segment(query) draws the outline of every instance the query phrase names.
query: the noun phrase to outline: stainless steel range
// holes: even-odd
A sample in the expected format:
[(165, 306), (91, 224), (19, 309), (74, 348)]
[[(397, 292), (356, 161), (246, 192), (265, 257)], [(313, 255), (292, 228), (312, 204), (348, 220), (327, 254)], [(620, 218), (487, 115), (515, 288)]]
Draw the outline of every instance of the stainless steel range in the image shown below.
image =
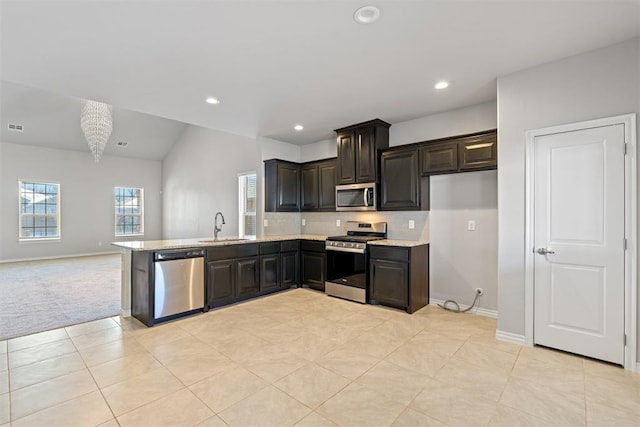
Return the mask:
[(363, 303), (368, 301), (368, 267), (368, 258), (367, 241), (385, 239), (387, 235), (387, 222), (372, 223), (352, 221), (347, 221), (347, 235), (328, 237), (325, 244), (327, 257), (327, 266), (325, 288), (325, 294)]

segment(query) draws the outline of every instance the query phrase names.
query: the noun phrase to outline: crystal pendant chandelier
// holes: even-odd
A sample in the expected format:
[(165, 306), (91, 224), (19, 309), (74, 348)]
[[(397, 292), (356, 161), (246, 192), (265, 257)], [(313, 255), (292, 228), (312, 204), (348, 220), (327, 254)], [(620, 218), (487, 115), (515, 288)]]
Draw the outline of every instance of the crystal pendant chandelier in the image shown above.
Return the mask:
[(96, 163), (100, 160), (105, 147), (111, 134), (113, 125), (112, 118), (112, 107), (107, 104), (91, 100), (87, 100), (85, 103), (81, 113), (81, 120), (80, 125)]

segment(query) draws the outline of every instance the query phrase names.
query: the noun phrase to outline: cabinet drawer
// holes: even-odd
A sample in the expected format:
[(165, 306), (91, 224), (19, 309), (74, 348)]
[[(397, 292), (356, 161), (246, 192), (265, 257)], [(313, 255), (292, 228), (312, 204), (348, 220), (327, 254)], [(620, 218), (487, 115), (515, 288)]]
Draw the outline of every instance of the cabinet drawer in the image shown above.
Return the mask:
[(279, 253), (281, 245), (280, 242), (270, 242), (266, 243), (260, 243), (259, 246), (259, 251), (261, 255)]
[(380, 259), (396, 261), (404, 262), (408, 262), (410, 257), (409, 256), (410, 248), (386, 246), (370, 245), (370, 259)]
[(221, 260), (226, 259), (240, 258), (258, 255), (258, 244), (254, 243), (250, 244), (232, 245), (206, 248), (206, 254), (207, 261)]
[(299, 249), (300, 243), (298, 240), (293, 240), (289, 241), (282, 241), (281, 244), (281, 251), (284, 252), (292, 251), (296, 251)]
[(325, 241), (301, 240), (301, 250), (303, 251), (324, 252), (325, 252)]

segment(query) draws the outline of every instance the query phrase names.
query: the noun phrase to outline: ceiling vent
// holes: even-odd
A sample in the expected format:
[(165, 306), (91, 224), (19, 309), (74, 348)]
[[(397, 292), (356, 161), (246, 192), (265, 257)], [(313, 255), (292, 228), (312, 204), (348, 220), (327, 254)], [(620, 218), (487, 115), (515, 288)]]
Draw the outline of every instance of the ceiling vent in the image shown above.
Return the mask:
[(128, 144), (128, 142), (123, 141), (119, 141), (116, 143), (116, 147), (117, 146), (121, 148), (127, 148)]
[(9, 131), (22, 132), (24, 131), (23, 125), (15, 124), (8, 124), (8, 129)]

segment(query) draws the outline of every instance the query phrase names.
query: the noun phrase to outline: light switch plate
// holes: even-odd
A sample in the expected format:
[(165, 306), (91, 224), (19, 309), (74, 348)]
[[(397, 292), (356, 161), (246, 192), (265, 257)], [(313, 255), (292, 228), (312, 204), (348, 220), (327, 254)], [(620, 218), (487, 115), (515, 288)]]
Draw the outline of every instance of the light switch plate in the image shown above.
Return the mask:
[(415, 221), (413, 220), (409, 220), (408, 225), (409, 229), (414, 229), (415, 227)]
[(264, 227), (268, 227), (269, 226), (269, 222), (268, 219), (264, 219), (263, 221), (263, 225)]
[(336, 227), (340, 227), (341, 223), (341, 220), (337, 219), (336, 222)]
[(306, 226), (306, 219), (302, 219), (301, 221), (301, 225), (304, 226)]

